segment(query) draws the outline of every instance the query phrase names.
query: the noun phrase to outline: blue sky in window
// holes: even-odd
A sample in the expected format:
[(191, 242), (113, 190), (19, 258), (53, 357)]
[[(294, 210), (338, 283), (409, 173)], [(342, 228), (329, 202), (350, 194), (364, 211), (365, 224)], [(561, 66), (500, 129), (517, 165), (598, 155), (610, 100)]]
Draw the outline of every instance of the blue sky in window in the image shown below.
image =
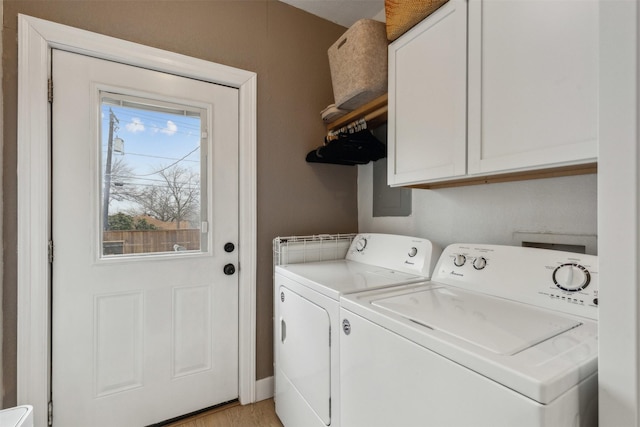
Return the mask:
[[(123, 151), (119, 153), (115, 144), (112, 156), (112, 168), (118, 162), (123, 162), (132, 173), (126, 185), (151, 186), (163, 186), (163, 181), (157, 172), (175, 165), (189, 169), (198, 174), (200, 170), (200, 160), (201, 130), (199, 117), (174, 114), (143, 109), (102, 104), (101, 138), (102, 150), (101, 160), (103, 173), (106, 163), (111, 110), (118, 119), (113, 136), (123, 140)], [(134, 207), (132, 202), (113, 200), (110, 204), (110, 212), (127, 211)]]
[(102, 105), (102, 132), (103, 160), (106, 156), (109, 127), (109, 111), (112, 110), (119, 122), (114, 137), (118, 137), (124, 140), (124, 154), (114, 153), (114, 157), (123, 155), (128, 166), (133, 168), (136, 173), (143, 174), (148, 174), (161, 167), (177, 162), (184, 166), (195, 166), (199, 170), (200, 149), (200, 117), (185, 116), (132, 108)]

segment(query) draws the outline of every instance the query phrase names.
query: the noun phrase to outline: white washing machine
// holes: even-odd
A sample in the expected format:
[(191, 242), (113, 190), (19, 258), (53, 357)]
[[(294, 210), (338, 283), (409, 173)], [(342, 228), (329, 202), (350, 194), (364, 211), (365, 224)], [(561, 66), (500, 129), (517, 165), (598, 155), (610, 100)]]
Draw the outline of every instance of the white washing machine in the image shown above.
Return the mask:
[(348, 427), (403, 426), (474, 427), (597, 426), (597, 348), (598, 267), (596, 256), (529, 248), (455, 243), (445, 249), (433, 273), (432, 281), (403, 287), (345, 296), (341, 298), (342, 333), (340, 339), (341, 423)]
[(429, 277), (441, 251), (427, 239), (383, 234), (359, 234), (353, 240), (344, 259), (328, 261), (281, 265), (275, 267), (274, 295), (275, 401), (276, 412), (285, 427), (339, 426), (340, 403), (339, 392), (339, 336), (340, 330), (339, 299), (342, 295), (422, 281)]

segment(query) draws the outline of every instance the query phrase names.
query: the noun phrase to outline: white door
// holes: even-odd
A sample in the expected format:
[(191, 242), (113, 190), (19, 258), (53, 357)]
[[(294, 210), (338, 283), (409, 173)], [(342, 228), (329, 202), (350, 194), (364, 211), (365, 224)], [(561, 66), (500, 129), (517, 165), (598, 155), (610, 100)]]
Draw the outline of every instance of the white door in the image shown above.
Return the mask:
[(238, 243), (238, 93), (236, 89), (60, 51), (53, 51), (52, 188), (53, 223), (52, 392), (54, 426), (144, 426), (238, 398), (238, 283), (237, 276)]

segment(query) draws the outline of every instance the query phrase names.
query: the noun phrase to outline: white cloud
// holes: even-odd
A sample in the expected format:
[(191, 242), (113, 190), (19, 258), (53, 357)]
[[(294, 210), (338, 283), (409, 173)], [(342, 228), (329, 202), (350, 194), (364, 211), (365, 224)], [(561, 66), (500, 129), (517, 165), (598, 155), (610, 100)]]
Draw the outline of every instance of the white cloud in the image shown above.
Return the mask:
[(145, 130), (145, 126), (139, 118), (132, 118), (130, 122), (126, 124), (126, 130), (132, 133), (136, 133), (141, 132)]
[(167, 123), (166, 127), (161, 130), (161, 132), (165, 134), (170, 136), (176, 133), (177, 131), (177, 125), (173, 122), (170, 120), (168, 120)]

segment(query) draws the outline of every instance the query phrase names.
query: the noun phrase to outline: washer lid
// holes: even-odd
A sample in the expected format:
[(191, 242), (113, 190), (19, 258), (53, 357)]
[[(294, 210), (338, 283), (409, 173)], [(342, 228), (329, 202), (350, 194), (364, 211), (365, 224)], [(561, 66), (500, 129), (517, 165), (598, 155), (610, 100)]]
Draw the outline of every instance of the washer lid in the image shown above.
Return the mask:
[(424, 277), (372, 265), (346, 260), (329, 261), (282, 265), (276, 266), (276, 273), (303, 284), (337, 301), (341, 295), (350, 293), (387, 287), (398, 284), (415, 282), (426, 279)]
[(428, 328), (445, 333), (495, 353), (505, 355), (513, 355), (571, 329), (581, 325), (581, 322), (538, 308), (507, 300), (464, 291), (449, 287), (434, 287), (423, 291), (379, 299), (372, 302), (374, 306), (380, 307)]

